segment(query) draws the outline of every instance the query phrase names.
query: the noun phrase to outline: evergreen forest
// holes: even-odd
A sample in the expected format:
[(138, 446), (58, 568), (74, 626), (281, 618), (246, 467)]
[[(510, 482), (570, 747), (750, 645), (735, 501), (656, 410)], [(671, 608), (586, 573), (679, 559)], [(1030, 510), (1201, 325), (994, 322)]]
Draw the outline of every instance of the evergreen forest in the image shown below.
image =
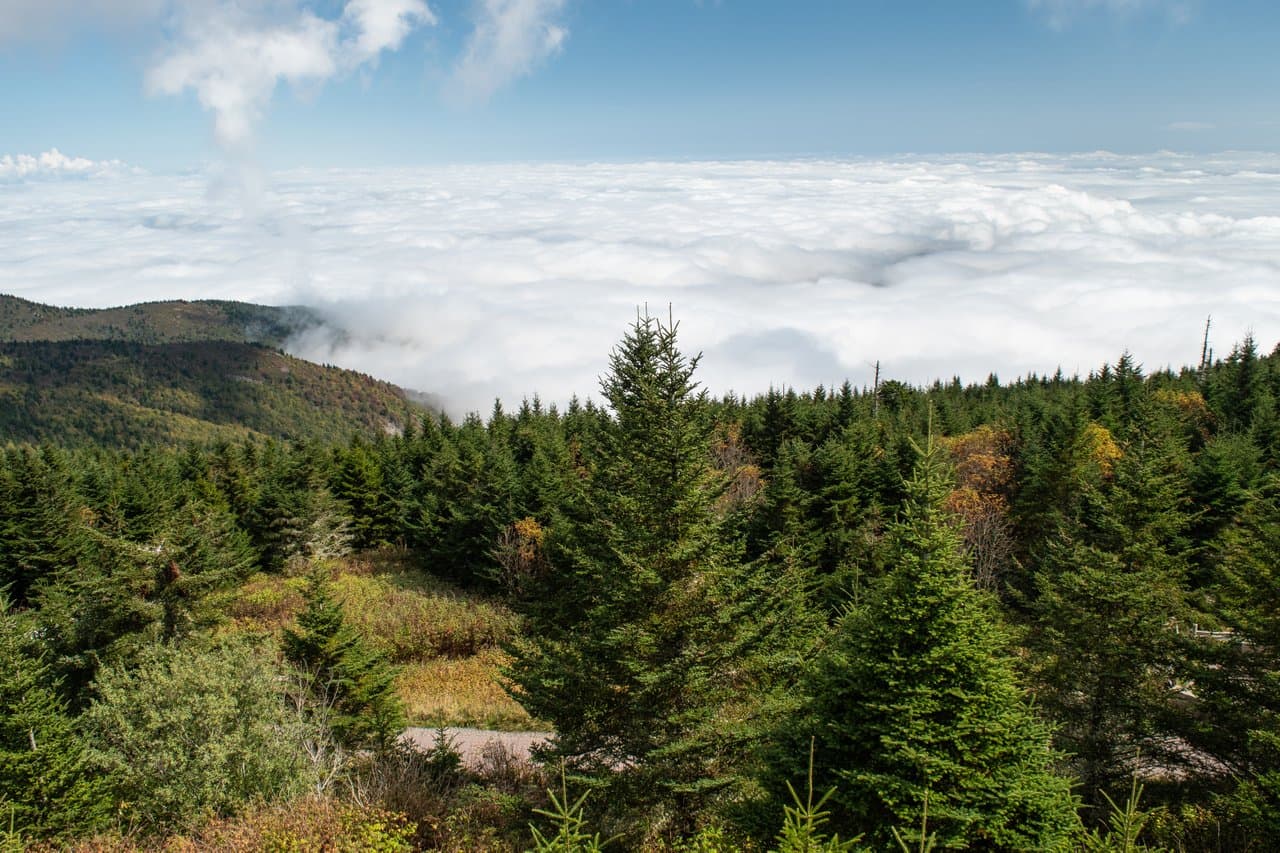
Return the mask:
[[(1130, 851), (1266, 851), (1280, 848), (1280, 347), (1266, 354), (1251, 337), (1193, 367), (1147, 370), (1126, 352), (1084, 377), (1033, 376), (1007, 381), (772, 389), (753, 397), (709, 395), (674, 323), (642, 314), (621, 334), (597, 388), (559, 408), (534, 399), (459, 420), (418, 410), (394, 431), (363, 420), (338, 433), (313, 423), (282, 440), (276, 430), (162, 431), (115, 441), (67, 396), (58, 440), (43, 440), (0, 417), (0, 849), (177, 850)], [(450, 732), (461, 726), (540, 733), (530, 760), (499, 748), (465, 760)], [(400, 736), (407, 726), (439, 731), (420, 748)], [(0, 367), (15, 371), (20, 352), (3, 350)]]

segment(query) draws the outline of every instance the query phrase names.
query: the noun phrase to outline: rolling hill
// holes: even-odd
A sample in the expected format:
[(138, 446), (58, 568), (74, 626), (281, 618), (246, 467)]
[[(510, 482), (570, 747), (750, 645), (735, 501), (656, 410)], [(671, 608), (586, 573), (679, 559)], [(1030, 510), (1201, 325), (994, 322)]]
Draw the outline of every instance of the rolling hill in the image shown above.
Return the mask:
[(424, 409), (401, 388), (360, 373), (300, 360), (274, 348), (293, 331), (320, 321), (304, 309), (284, 309), (229, 302), (162, 302), (100, 310), (53, 307), (0, 295), (0, 442), (50, 442), (66, 445), (91, 443), (119, 447), (264, 436), (282, 439), (340, 439), (354, 432), (397, 432)]
[(153, 302), (103, 309), (66, 308), (41, 304), (10, 295), (0, 294), (0, 341), (23, 341), (112, 340), (146, 344), (187, 343), (198, 341), (226, 341), (280, 346), (292, 335), (321, 323), (319, 316), (300, 306), (276, 307), (229, 301), (176, 301)]

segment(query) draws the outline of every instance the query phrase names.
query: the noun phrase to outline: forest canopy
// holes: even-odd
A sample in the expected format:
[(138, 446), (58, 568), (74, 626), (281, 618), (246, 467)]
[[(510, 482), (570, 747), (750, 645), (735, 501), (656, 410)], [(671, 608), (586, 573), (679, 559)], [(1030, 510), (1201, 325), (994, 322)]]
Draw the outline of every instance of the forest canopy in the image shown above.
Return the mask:
[[(285, 442), (246, 433), (167, 443), (33, 442), (9, 430), (0, 459), (0, 802), (17, 843), (104, 838), (117, 845), (277, 831), (309, 837), (279, 806), (389, 849), (521, 849), (559, 837), (570, 850), (608, 841), (616, 849), (933, 849), (1270, 849), (1280, 842), (1280, 582), (1273, 563), (1280, 536), (1280, 352), (1261, 354), (1252, 338), (1192, 368), (1146, 372), (1128, 353), (1084, 377), (1030, 377), (1003, 382), (771, 390), (754, 397), (713, 397), (697, 383), (698, 358), (681, 351), (677, 325), (641, 314), (616, 345), (595, 401), (548, 407), (536, 398), (461, 420), (419, 412), (400, 431), (358, 428), (338, 439)], [(500, 685), (551, 738), (535, 752), (545, 777), (488, 776), (460, 765), (443, 736), (430, 753), (411, 753), (397, 741), (406, 713), (395, 687), (405, 648), (430, 634), (433, 657), (492, 642)], [(363, 554), (396, 562), (373, 608), (404, 607), (408, 571), (511, 614), (492, 640), (440, 630), (440, 611), (392, 630), (356, 616), (349, 565)], [(233, 603), (270, 588), (298, 602), (274, 623), (244, 621)], [(207, 753), (189, 751), (193, 708), (208, 722)], [(180, 696), (159, 728), (156, 714)]]

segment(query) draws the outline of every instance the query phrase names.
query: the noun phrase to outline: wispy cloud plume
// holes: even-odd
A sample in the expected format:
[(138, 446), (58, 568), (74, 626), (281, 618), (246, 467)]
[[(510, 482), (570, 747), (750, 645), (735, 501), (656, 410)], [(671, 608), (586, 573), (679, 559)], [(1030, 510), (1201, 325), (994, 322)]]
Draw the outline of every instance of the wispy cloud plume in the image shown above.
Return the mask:
[(434, 15), (423, 0), (349, 0), (338, 18), (326, 18), (293, 3), (244, 4), (228, 0), (182, 4), (172, 17), (174, 36), (161, 58), (147, 73), (147, 85), (153, 93), (175, 95), (191, 89), (205, 108), (213, 113), (215, 136), (227, 148), (240, 148), (249, 141), (253, 129), (280, 82), (296, 85), (317, 84), (375, 61), (384, 50), (396, 50), (415, 27), (435, 23)]
[[(145, 74), (145, 85), (152, 94), (174, 96), (190, 91), (213, 116), (215, 138), (226, 150), (243, 151), (280, 85), (311, 89), (325, 82), (376, 65), (384, 53), (399, 50), (413, 31), (439, 22), (426, 0), (101, 0), (5, 0), (0, 5), (0, 45), (54, 39), (79, 31), (109, 29), (134, 30), (159, 36), (159, 47)], [(560, 20), (567, 0), (474, 0), (472, 29), (454, 65), (450, 90), (464, 100), (485, 100), (498, 89), (532, 72), (539, 64), (560, 51), (569, 33)]]
[(1280, 337), (1280, 155), (1005, 155), (887, 160), (535, 165), (275, 173), (261, 217), (249, 217), (231, 200), (208, 197), (206, 176), (164, 177), (117, 170), (79, 181), (0, 182), (0, 291), (73, 306), (117, 304), (144, 299), (221, 298), (319, 305), (347, 335), (319, 334), (294, 342), (297, 353), (442, 394), (456, 411), (537, 392), (550, 401), (594, 392), (609, 349), (638, 304), (675, 305), (688, 347), (706, 351), (701, 376), (714, 391), (871, 380), (868, 362), (881, 361), (888, 377), (925, 382), (954, 375), (979, 382), (993, 369), (1006, 379), (1031, 371), (1088, 372), (1128, 348), (1150, 368), (1197, 359), (1205, 316), (1212, 314), (1219, 349), (1251, 329), (1266, 348)]
[(476, 0), (474, 29), (454, 70), (453, 81), (462, 97), (468, 100), (485, 100), (500, 88), (529, 73), (543, 61), (560, 51), (569, 32), (558, 20), (565, 7), (565, 0)]
[(397, 51), (405, 39), (416, 27), (433, 25), (438, 21), (431, 9), (421, 0), (349, 0), (343, 12), (343, 21), (354, 30), (354, 36), (346, 45), (346, 60), (349, 65), (359, 65), (375, 61), (382, 51)]

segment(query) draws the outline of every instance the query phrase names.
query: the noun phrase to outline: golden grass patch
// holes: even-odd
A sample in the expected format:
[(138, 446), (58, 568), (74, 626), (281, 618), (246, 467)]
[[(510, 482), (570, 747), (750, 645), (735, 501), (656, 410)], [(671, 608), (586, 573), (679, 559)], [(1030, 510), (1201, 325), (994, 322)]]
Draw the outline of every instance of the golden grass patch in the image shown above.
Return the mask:
[(424, 589), (420, 573), (406, 573), (366, 575), (341, 574), (334, 583), (335, 596), (342, 602), (346, 619), (364, 635), (382, 648), (394, 662), (403, 663), (437, 657), (463, 657), (497, 647), (514, 635), (517, 623), (515, 615), (504, 606), (440, 586)]
[[(412, 725), (454, 725), (519, 730), (540, 728), (499, 686), (499, 669), (507, 662), (499, 647), (518, 633), (518, 617), (500, 602), (460, 591), (452, 585), (411, 568), (395, 556), (376, 551), (332, 563), (332, 592), (341, 603), (346, 621), (402, 668), (397, 684)], [(305, 577), (257, 574), (244, 583), (233, 595), (228, 606), (235, 630), (275, 632), (292, 625), (304, 606)]]
[(495, 649), (489, 649), (467, 658), (440, 658), (404, 666), (397, 682), (411, 724), (421, 726), (469, 726), (506, 730), (539, 730), (546, 728), (530, 717), (501, 687), (499, 669), (507, 663), (506, 655)]

